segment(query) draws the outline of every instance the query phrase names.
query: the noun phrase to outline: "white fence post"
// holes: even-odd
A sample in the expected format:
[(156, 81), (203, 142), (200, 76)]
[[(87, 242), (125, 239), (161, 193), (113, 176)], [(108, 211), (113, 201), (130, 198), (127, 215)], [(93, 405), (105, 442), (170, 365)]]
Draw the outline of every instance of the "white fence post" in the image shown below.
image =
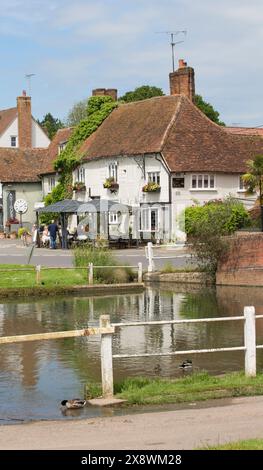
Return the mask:
[(148, 272), (153, 272), (155, 268), (153, 258), (153, 246), (152, 242), (148, 242), (147, 245), (148, 263)]
[(41, 265), (36, 265), (35, 270), (36, 268), (36, 284), (38, 285), (40, 284), (41, 276)]
[(88, 272), (88, 284), (91, 285), (93, 284), (93, 263), (91, 263), (93, 262), (89, 263)]
[[(101, 334), (101, 364), (102, 386), (102, 393), (104, 398), (112, 397), (114, 393), (113, 388), (113, 371), (112, 348), (112, 333), (107, 334)], [(110, 327), (110, 315), (100, 315), (100, 328), (105, 328)]]
[(138, 264), (138, 283), (142, 283), (143, 281), (143, 277), (142, 264), (140, 261)]
[(244, 326), (244, 336), (245, 356), (245, 376), (256, 376), (256, 334), (255, 321), (256, 323), (255, 316), (255, 310), (254, 306), (244, 307), (244, 315), (245, 319)]

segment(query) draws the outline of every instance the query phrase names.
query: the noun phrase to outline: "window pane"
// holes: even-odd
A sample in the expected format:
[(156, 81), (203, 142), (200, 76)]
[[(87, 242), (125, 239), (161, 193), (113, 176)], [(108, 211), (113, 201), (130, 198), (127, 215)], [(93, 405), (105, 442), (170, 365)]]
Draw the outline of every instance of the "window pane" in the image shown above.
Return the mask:
[(203, 179), (202, 175), (198, 175), (198, 188), (202, 188), (203, 186)]
[(204, 188), (208, 188), (208, 178), (209, 180), (208, 176), (209, 175), (204, 175)]
[(210, 188), (214, 188), (214, 175), (210, 175)]
[(242, 178), (242, 174), (239, 178), (239, 189), (241, 190), (245, 189), (244, 182)]
[(196, 175), (192, 175), (192, 188), (196, 188), (197, 186)]

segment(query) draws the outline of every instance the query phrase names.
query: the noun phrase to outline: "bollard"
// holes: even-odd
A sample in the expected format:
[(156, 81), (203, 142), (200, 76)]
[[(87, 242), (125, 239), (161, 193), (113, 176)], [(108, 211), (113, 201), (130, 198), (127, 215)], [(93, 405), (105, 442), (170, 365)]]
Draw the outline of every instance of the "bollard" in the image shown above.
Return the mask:
[(147, 244), (148, 258), (149, 262), (148, 267), (148, 272), (153, 272), (155, 268), (153, 258), (153, 246), (152, 242), (148, 242)]
[(88, 272), (88, 284), (91, 285), (93, 284), (93, 263), (89, 263)]
[(36, 284), (39, 285), (41, 280), (41, 265), (36, 265), (35, 270), (36, 268)]
[(143, 281), (143, 277), (142, 264), (140, 261), (138, 264), (138, 283), (142, 283)]
[[(103, 398), (107, 398), (112, 397), (114, 393), (113, 388), (113, 370), (112, 347), (112, 333), (107, 334), (101, 334), (101, 364), (102, 386), (102, 390)], [(110, 327), (110, 315), (100, 315), (100, 328), (105, 328)]]
[(244, 336), (245, 356), (245, 376), (256, 376), (256, 340), (255, 317), (255, 310), (254, 306), (244, 307), (244, 314), (245, 318), (244, 327)]

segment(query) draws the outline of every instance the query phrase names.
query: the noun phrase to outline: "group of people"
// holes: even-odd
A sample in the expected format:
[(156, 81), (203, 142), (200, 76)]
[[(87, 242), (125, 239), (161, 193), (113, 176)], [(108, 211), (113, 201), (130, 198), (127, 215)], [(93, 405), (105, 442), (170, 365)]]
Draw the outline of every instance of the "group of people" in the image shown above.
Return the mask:
[(53, 219), (50, 225), (45, 225), (42, 231), (40, 231), (40, 237), (42, 244), (44, 247), (48, 247), (48, 246), (52, 249), (56, 249), (57, 245), (57, 235), (60, 236), (59, 228), (57, 224)]

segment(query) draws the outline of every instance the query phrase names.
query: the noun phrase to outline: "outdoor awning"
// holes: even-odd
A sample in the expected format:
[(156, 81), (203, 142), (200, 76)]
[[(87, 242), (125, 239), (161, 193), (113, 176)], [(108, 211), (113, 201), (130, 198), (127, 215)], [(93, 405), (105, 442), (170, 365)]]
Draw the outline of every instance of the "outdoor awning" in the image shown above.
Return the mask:
[(48, 206), (41, 208), (37, 209), (38, 214), (39, 213), (69, 213), (73, 214), (78, 212), (81, 205), (83, 205), (83, 202), (81, 201), (74, 200), (70, 199), (66, 199), (61, 201), (51, 204)]
[(67, 213), (72, 214), (77, 213), (81, 213), (83, 208), (83, 213), (92, 212), (109, 212), (112, 208), (118, 210), (124, 207), (127, 211), (131, 210), (131, 206), (122, 205), (116, 201), (109, 200), (96, 198), (86, 202), (75, 200), (70, 199), (66, 199), (42, 208), (37, 209), (37, 213)]

